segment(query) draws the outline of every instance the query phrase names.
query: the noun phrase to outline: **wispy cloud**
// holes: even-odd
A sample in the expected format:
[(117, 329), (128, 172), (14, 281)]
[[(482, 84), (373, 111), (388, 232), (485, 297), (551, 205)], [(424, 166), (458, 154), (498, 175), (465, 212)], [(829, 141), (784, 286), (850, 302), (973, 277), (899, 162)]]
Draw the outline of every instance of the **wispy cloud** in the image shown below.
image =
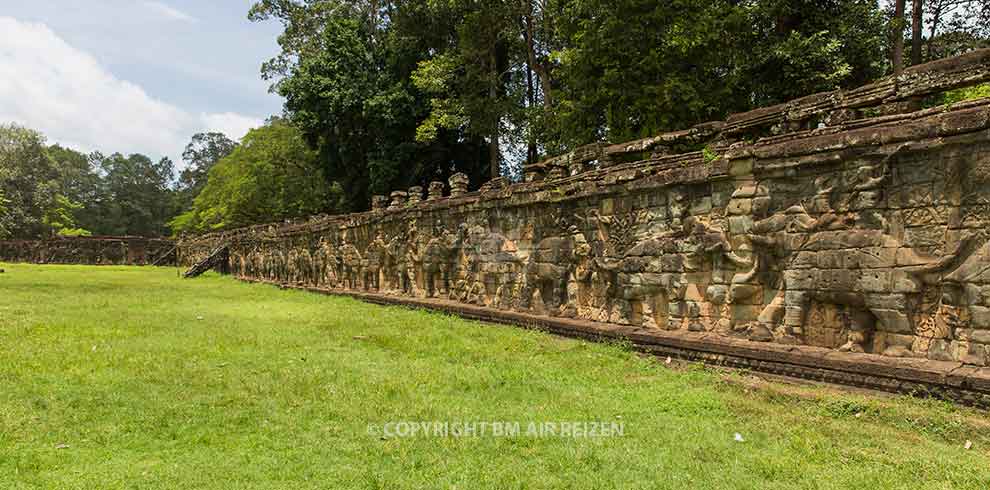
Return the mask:
[(251, 128), (263, 125), (262, 119), (234, 113), (192, 113), (149, 95), (141, 86), (118, 78), (103, 66), (91, 55), (70, 45), (43, 24), (30, 23), (0, 16), (0, 31), (8, 35), (0, 36), (0, 73), (14, 73), (18, 76), (0, 77), (0, 123), (14, 122), (42, 131), (53, 141), (84, 151), (96, 150), (145, 153), (152, 157), (169, 155), (175, 161), (192, 134), (203, 131), (221, 131), (238, 140)]
[(166, 4), (156, 1), (145, 0), (143, 3), (145, 7), (169, 20), (173, 20), (178, 21), (194, 23), (198, 22), (198, 19), (188, 14)]

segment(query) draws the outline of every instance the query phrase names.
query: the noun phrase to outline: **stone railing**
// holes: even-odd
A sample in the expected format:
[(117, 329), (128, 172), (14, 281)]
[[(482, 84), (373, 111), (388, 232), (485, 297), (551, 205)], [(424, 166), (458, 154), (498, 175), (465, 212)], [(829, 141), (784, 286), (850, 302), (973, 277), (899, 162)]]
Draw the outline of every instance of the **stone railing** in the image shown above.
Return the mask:
[(173, 240), (135, 237), (59, 237), (45, 240), (16, 240), (0, 241), (0, 261), (42, 264), (118, 265), (173, 265), (177, 264), (176, 245)]
[(241, 278), (368, 297), (462, 305), (497, 316), (557, 319), (662, 336), (698, 334), (710, 345), (773, 345), (776, 353), (801, 348), (875, 354), (866, 358), (944, 361), (947, 373), (962, 365), (986, 366), (990, 341), (990, 99), (930, 107), (941, 92), (990, 80), (990, 51), (978, 51), (956, 58), (925, 64), (859, 89), (819, 94), (685, 130), (627, 143), (590, 145), (525, 168), (525, 182), (512, 184), (499, 178), (470, 193), (463, 174), (450, 179), (450, 196), (443, 196), (443, 183), (394, 192), (390, 198), (374, 197), (372, 212), (253, 227), (181, 240), (182, 264), (194, 264), (223, 244), (229, 247), (229, 271)]

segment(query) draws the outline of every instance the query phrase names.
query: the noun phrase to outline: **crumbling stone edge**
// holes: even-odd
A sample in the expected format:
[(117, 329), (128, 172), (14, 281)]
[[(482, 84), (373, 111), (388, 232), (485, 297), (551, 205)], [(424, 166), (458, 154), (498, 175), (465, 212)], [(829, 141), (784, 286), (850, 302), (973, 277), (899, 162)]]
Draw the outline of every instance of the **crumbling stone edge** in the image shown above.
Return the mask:
[(497, 310), (448, 300), (401, 297), (375, 293), (334, 290), (309, 286), (291, 285), (245, 277), (236, 277), (241, 281), (332, 296), (348, 297), (372, 304), (438, 311), (469, 319), (543, 331), (561, 336), (599, 342), (616, 341), (629, 342), (635, 350), (661, 357), (666, 357), (718, 366), (893, 393), (946, 400), (964, 405), (990, 410), (990, 369), (953, 362), (906, 358), (898, 359), (872, 354), (851, 353), (804, 345), (786, 345), (730, 338), (702, 332), (653, 330), (577, 319), (541, 316), (518, 312)]

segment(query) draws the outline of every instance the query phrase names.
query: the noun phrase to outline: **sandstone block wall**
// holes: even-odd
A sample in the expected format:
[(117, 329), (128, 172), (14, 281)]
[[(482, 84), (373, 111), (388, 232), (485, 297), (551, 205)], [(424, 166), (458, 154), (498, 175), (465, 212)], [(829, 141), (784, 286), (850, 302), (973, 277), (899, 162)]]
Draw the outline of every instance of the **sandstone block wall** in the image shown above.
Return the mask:
[(239, 277), (338, 291), (365, 291), (384, 295), (446, 299), (489, 308), (631, 326), (647, 330), (708, 332), (731, 339), (806, 345), (895, 357), (927, 358), (983, 366), (990, 362), (990, 100), (984, 99), (944, 106), (931, 104), (944, 91), (990, 80), (990, 51), (978, 51), (962, 57), (930, 63), (859, 89), (818, 94), (681, 131), (627, 143), (590, 145), (526, 168), (522, 184), (497, 179), (470, 193), (463, 175), (452, 178), (445, 198), (442, 183), (392, 193), (391, 198), (375, 197), (372, 212), (261, 226), (181, 240), (180, 261), (188, 266), (227, 246), (230, 272)]
[(176, 265), (176, 245), (173, 240), (132, 237), (59, 237), (46, 240), (22, 240), (0, 241), (0, 261), (42, 264), (119, 265)]

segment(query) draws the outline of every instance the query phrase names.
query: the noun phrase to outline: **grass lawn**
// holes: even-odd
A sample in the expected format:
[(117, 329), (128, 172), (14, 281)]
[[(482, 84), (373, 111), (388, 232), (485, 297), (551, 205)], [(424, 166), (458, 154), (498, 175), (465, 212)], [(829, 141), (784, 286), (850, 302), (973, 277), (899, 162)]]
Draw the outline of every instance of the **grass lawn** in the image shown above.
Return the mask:
[[(990, 414), (933, 401), (847, 393), (828, 388), (756, 383), (752, 377), (643, 357), (618, 345), (599, 345), (508, 327), (493, 326), (434, 313), (368, 305), (359, 302), (242, 283), (211, 274), (195, 280), (178, 280), (175, 269), (5, 265), (0, 278), (0, 488), (219, 488), (576, 489), (689, 488), (818, 489), (873, 488), (990, 489)], [(623, 433), (610, 437), (528, 436), (529, 423), (614, 421)], [(466, 422), (488, 433), (472, 437), (387, 437), (403, 430), (400, 421)], [(517, 437), (495, 437), (478, 422), (520, 422), (522, 431)]]

